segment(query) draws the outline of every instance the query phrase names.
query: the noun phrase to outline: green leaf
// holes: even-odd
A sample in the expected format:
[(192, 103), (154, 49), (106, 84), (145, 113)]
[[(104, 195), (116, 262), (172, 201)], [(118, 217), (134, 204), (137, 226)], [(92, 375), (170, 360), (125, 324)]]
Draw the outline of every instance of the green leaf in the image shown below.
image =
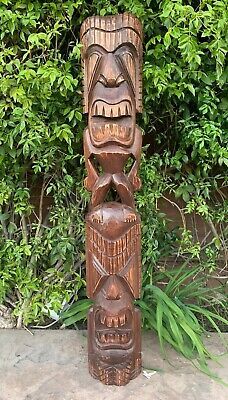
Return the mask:
[(77, 120), (81, 121), (82, 119), (82, 113), (81, 113), (77, 111), (75, 111), (75, 116)]
[(83, 310), (74, 315), (70, 317), (65, 320), (64, 321), (64, 326), (67, 327), (76, 323), (77, 322), (81, 321), (86, 319), (87, 315), (87, 311), (89, 310), (85, 309), (87, 310)]
[(94, 303), (90, 300), (86, 299), (84, 300), (80, 300), (73, 304), (69, 309), (65, 311), (61, 314), (61, 318), (64, 319), (72, 316), (75, 315), (81, 311), (86, 310), (88, 311), (91, 306)]
[(166, 49), (170, 46), (171, 42), (170, 32), (166, 32), (166, 33), (163, 40), (164, 40), (164, 43), (166, 47)]

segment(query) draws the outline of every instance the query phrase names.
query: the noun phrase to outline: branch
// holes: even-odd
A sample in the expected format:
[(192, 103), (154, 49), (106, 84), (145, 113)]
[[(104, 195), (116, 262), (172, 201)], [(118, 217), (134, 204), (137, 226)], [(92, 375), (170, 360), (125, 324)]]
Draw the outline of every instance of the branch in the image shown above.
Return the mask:
[(186, 230), (186, 223), (183, 211), (182, 210), (178, 205), (178, 204), (172, 201), (163, 195), (160, 196), (167, 201), (173, 206), (175, 206), (178, 210), (181, 216), (182, 221), (184, 229)]

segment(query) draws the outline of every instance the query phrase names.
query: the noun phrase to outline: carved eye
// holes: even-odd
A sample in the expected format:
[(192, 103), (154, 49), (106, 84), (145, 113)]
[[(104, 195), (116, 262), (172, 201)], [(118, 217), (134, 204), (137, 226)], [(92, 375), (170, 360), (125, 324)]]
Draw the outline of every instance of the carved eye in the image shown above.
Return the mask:
[(95, 68), (96, 65), (99, 59), (100, 58), (98, 54), (94, 53), (90, 55), (88, 62), (88, 72), (90, 76), (92, 76), (94, 72)]
[(121, 58), (126, 68), (133, 85), (134, 89), (135, 88), (136, 82), (136, 67), (134, 59), (132, 54), (128, 52), (127, 52), (123, 54), (122, 53)]
[(87, 79), (89, 83), (89, 90), (90, 90), (92, 83), (96, 73), (96, 71), (98, 67), (101, 56), (101, 55), (96, 53), (92, 53), (89, 57), (87, 65)]

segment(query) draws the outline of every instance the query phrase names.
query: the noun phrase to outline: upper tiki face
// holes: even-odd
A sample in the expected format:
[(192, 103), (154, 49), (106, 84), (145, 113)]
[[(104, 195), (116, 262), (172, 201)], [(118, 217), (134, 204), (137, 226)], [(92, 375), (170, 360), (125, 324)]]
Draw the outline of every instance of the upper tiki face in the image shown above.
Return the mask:
[(89, 114), (89, 126), (91, 138), (94, 145), (99, 146), (111, 141), (118, 142), (123, 145), (128, 146), (132, 144), (134, 136), (135, 120), (136, 113), (142, 111), (142, 84), (141, 73), (142, 51), (142, 28), (138, 19), (130, 14), (121, 14), (123, 15), (100, 17), (91, 17), (85, 20), (81, 29), (81, 39), (83, 46), (82, 53), (82, 57), (84, 65), (84, 112)]

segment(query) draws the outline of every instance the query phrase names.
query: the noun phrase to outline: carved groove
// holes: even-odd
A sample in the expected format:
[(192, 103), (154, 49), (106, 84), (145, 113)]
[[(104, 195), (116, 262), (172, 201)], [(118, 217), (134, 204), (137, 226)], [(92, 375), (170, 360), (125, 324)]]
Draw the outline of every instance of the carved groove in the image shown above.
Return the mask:
[[(141, 188), (141, 183), (138, 173), (142, 142), (141, 130), (136, 124), (136, 114), (142, 111), (142, 28), (139, 20), (128, 12), (122, 15), (101, 17), (95, 16), (86, 19), (81, 27), (82, 59), (84, 75), (84, 111), (88, 116), (88, 125), (84, 133), (84, 150), (87, 173), (84, 186), (91, 192), (89, 210), (86, 216), (86, 251), (87, 295), (95, 301), (88, 315), (88, 347), (89, 371), (93, 377), (108, 385), (125, 385), (141, 372), (141, 351), (140, 312), (133, 304), (134, 299), (140, 297), (141, 277), (141, 230), (140, 217), (135, 209), (133, 192)], [(113, 194), (116, 201), (106, 201)]]

